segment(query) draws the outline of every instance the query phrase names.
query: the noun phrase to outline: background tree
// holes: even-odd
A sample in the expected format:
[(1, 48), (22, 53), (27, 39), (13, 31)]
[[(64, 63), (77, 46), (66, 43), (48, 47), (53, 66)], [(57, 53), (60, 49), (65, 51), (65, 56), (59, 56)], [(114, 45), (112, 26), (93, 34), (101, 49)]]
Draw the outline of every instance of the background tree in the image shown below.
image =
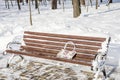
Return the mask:
[(98, 0), (96, 0), (96, 9), (98, 9)]
[(31, 5), (30, 0), (29, 1), (29, 6), (30, 18), (30, 23), (32, 26), (32, 16), (31, 9)]
[(110, 3), (112, 3), (112, 0), (110, 0)]
[(20, 0), (17, 0), (18, 8), (20, 11), (21, 9), (20, 4)]
[(64, 0), (62, 0), (63, 10), (64, 11), (65, 11), (64, 2)]
[(92, 0), (90, 0), (91, 8), (92, 6)]
[(80, 0), (81, 4), (85, 6), (85, 0)]
[(74, 18), (78, 17), (81, 13), (80, 2), (80, 0), (75, 0), (71, 1), (73, 2), (73, 16)]
[(59, 0), (59, 5), (61, 5), (61, 0)]
[(38, 0), (37, 0), (38, 8), (38, 14), (40, 14), (39, 4), (40, 5), (39, 3), (41, 2)]
[(9, 1), (7, 0), (5, 0), (5, 4), (6, 8), (10, 9), (9, 5)]
[(28, 4), (28, 0), (26, 0), (27, 5)]
[(112, 3), (112, 0), (108, 0), (107, 6), (111, 5), (109, 4)]
[(57, 9), (57, 0), (52, 0), (52, 9)]
[(13, 5), (13, 4), (12, 0), (10, 0), (12, 7)]
[(35, 9), (39, 8), (38, 7), (38, 0), (35, 0)]

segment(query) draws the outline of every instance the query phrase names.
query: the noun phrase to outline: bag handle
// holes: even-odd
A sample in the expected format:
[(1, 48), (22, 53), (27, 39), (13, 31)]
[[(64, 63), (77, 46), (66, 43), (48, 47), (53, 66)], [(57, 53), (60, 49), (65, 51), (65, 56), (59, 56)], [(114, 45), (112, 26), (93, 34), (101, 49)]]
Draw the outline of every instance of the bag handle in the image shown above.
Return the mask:
[(69, 45), (67, 44), (72, 44), (73, 46), (73, 50), (71, 51), (75, 51), (76, 48), (74, 43), (71, 41), (69, 41), (65, 43), (64, 50), (66, 50), (67, 46)]

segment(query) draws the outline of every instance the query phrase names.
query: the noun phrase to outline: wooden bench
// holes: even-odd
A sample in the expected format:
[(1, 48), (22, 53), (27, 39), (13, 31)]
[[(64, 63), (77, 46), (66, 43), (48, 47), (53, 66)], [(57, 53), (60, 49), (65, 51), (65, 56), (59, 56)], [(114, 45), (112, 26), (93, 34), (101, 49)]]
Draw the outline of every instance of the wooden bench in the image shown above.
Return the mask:
[[(20, 50), (6, 50), (7, 53), (11, 53), (21, 55), (25, 55), (29, 56), (42, 58), (54, 60), (66, 62), (77, 64), (88, 66), (92, 66), (92, 61), (96, 58), (94, 57), (98, 54), (98, 50), (102, 49), (103, 46), (106, 46), (107, 49), (110, 41), (110, 37), (106, 38), (99, 37), (83, 36), (69, 35), (59, 34), (47, 33), (37, 32), (25, 31), (24, 33), (23, 40), (25, 44), (26, 45), (21, 45), (21, 46)], [(75, 55), (73, 59), (69, 59), (59, 58), (56, 57), (57, 53), (63, 48), (66, 42), (69, 42), (67, 41), (71, 41), (75, 43), (76, 49), (77, 54)], [(102, 45), (102, 43), (103, 43), (106, 42), (106, 45)], [(71, 47), (68, 48), (71, 49)]]

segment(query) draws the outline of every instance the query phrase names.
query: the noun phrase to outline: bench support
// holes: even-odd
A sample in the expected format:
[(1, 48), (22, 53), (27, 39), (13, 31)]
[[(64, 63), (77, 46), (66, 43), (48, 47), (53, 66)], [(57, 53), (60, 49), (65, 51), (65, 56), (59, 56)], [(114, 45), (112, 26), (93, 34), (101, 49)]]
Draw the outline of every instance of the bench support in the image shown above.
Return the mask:
[(7, 62), (7, 66), (5, 67), (9, 68), (10, 64), (10, 63), (15, 56), (19, 56), (23, 61), (24, 57), (20, 55), (18, 55), (12, 54), (8, 60)]
[(94, 80), (97, 80), (100, 73), (101, 71), (103, 74), (104, 78), (107, 78), (106, 73), (105, 66), (106, 54), (102, 55), (103, 54), (99, 53), (95, 56), (95, 61), (94, 59), (92, 64), (91, 71), (92, 69), (95, 73), (94, 78)]

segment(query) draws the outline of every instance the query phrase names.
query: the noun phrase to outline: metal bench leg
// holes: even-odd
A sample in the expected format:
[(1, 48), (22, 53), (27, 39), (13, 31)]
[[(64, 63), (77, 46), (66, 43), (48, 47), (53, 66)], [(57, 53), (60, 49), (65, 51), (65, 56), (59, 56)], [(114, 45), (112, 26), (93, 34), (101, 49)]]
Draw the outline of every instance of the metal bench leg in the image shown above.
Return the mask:
[(107, 78), (106, 72), (104, 68), (102, 71), (105, 78)]
[(9, 66), (9, 64), (15, 56), (15, 54), (12, 54), (7, 63), (7, 69)]
[(95, 73), (94, 78), (93, 80), (98, 80), (99, 73), (102, 72), (98, 69), (99, 70)]
[[(12, 60), (16, 55), (14, 54), (12, 55), (11, 56), (8, 61), (7, 64), (7, 68), (9, 68), (9, 65)], [(24, 59), (24, 57), (20, 55), (19, 55), (22, 60)]]

